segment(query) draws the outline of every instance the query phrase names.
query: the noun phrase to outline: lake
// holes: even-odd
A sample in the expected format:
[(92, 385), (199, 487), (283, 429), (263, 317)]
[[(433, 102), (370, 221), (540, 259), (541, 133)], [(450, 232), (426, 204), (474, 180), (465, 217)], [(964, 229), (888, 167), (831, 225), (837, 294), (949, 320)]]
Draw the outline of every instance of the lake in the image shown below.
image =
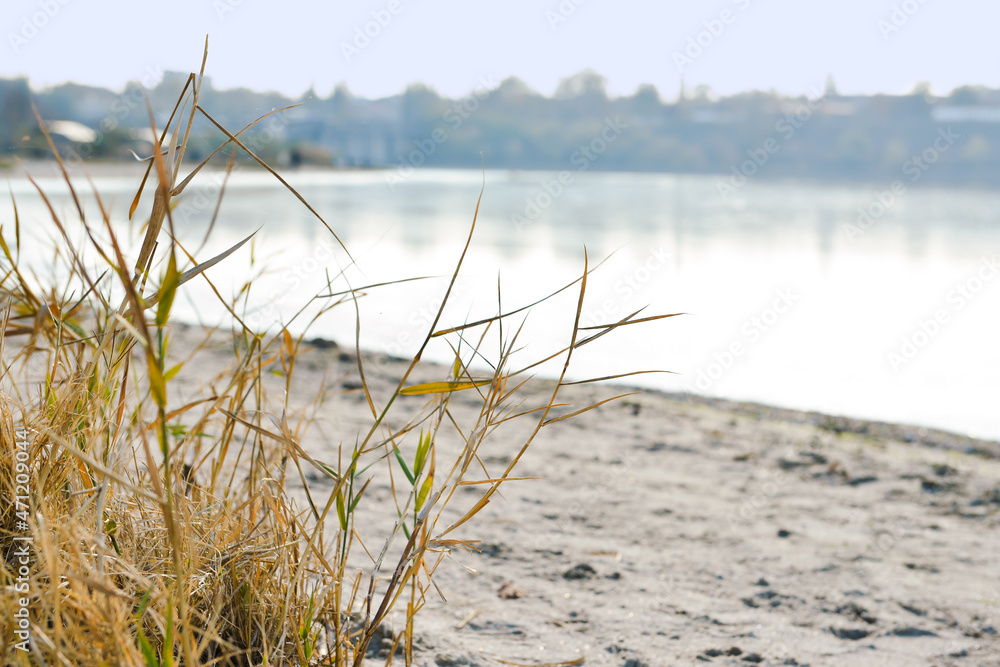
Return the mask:
[[(737, 189), (720, 188), (723, 177), (650, 174), (487, 171), (476, 231), (457, 287), (440, 326), (460, 324), (529, 304), (581, 276), (586, 248), (590, 268), (605, 260), (589, 277), (581, 325), (590, 326), (616, 321), (647, 305), (640, 317), (660, 313), (686, 313), (662, 321), (622, 328), (576, 351), (570, 375), (577, 380), (648, 368), (673, 372), (636, 376), (634, 384), (860, 417), (938, 427), (982, 437), (1000, 438), (1000, 194), (974, 189), (905, 188), (894, 192), (889, 185), (835, 185), (751, 180)], [(260, 274), (245, 305), (248, 322), (273, 329), (324, 288), (328, 271), (336, 290), (417, 276), (429, 279), (373, 289), (358, 301), (363, 347), (401, 355), (415, 351), (431, 323), (466, 238), (485, 175), (477, 171), (419, 170), (405, 176), (392, 172), (293, 171), (285, 175), (339, 235), (357, 262), (351, 266), (335, 240), (298, 200), (266, 173), (245, 169), (230, 180), (212, 237), (198, 256), (204, 259), (260, 228), (253, 241), (208, 273), (223, 294), (233, 294), (248, 276)], [(522, 324), (515, 361), (527, 364), (568, 344), (579, 291), (576, 285), (552, 300), (506, 320), (502, 334), (507, 339)], [(48, 215), (27, 181), (10, 179), (25, 231), (25, 259), (42, 267), (50, 257)], [(206, 174), (185, 192), (175, 216), (179, 237), (191, 251), (198, 247), (214, 208), (215, 177)], [(137, 179), (108, 176), (94, 179), (118, 229), (136, 239), (141, 221), (126, 223), (125, 216)], [(200, 278), (177, 299), (175, 315), (194, 322), (217, 323), (226, 317)], [(353, 346), (356, 322), (353, 302), (324, 314), (310, 333)], [(68, 219), (71, 207), (59, 181), (45, 174), (39, 181)], [(481, 345), (486, 359), (493, 362), (502, 332), (494, 326)], [(453, 353), (440, 338), (424, 357), (447, 362)], [(100, 220), (92, 193), (83, 195), (89, 219)], [(9, 237), (13, 218), (9, 204), (0, 218)], [(463, 344), (463, 356), (480, 338), (476, 329)], [(562, 363), (539, 367), (542, 375), (557, 375)]]

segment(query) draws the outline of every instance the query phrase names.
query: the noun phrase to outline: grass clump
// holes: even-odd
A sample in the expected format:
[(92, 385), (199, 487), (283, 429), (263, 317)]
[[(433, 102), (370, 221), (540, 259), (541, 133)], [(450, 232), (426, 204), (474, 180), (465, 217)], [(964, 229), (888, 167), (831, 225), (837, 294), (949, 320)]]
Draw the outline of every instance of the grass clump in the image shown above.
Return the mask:
[[(542, 428), (597, 406), (571, 410), (557, 403), (574, 350), (619, 327), (658, 318), (628, 317), (607, 326), (583, 328), (579, 324), (590, 268), (561, 289), (578, 289), (577, 317), (567, 325), (566, 346), (522, 368), (512, 367), (519, 334), (503, 324), (527, 307), (456, 327), (439, 322), (470, 245), (466, 242), (432, 327), (392, 390), (382, 396), (371, 388), (358, 331), (356, 363), (367, 421), (352, 444), (331, 444), (324, 452), (308, 451), (303, 439), (326, 391), (310, 387), (305, 409), (293, 409), (291, 400), (302, 388), (294, 380), (310, 326), (331, 308), (355, 308), (363, 290), (330, 288), (310, 301), (319, 308), (299, 330), (252, 331), (241, 312), (253, 283), (229, 300), (218, 297), (232, 315), (232, 330), (207, 335), (195, 354), (225, 339), (227, 364), (198, 396), (182, 396), (176, 385), (186, 376), (204, 380), (197, 363), (176, 359), (170, 344), (178, 329), (170, 314), (175, 297), (192, 278), (211, 280), (209, 270), (248, 240), (210, 259), (199, 258), (182, 246), (173, 231), (172, 208), (209, 157), (181, 179), (186, 143), (196, 118), (207, 119), (227, 136), (217, 150), (242, 151), (285, 184), (336, 238), (333, 229), (239, 137), (223, 128), (199, 105), (200, 75), (191, 75), (160, 137), (129, 213), (135, 215), (144, 189), (154, 190), (141, 245), (131, 261), (99, 196), (100, 220), (88, 220), (68, 173), (63, 169), (79, 221), (67, 222), (38, 188), (51, 213), (58, 280), (41, 280), (21, 262), (21, 227), (15, 200), (13, 228), (0, 229), (3, 360), (0, 405), (0, 659), (10, 665), (360, 665), (383, 649), (382, 659), (412, 664), (414, 653), (414, 618), (434, 595), (433, 572), (453, 549), (476, 548), (457, 534), (497, 493)], [(515, 454), (502, 470), (489, 471), (478, 455), (481, 446), (511, 422), (528, 422)], [(438, 379), (413, 382), (419, 360), (431, 341), (447, 341), (455, 361)], [(527, 406), (524, 388), (534, 366), (563, 357), (562, 373), (543, 400)], [(392, 515), (380, 524), (363, 518), (372, 481), (388, 482)], [(496, 331), (501, 345), (486, 375), (469, 370), (489, 332)], [(449, 408), (459, 392), (474, 396), (478, 407), (470, 423), (462, 423)], [(423, 407), (399, 408), (411, 396), (423, 397)], [(385, 621), (397, 610), (405, 621), (392, 628)], [(471, 486), (479, 490), (472, 501), (456, 490)], [(88, 246), (76, 247), (72, 229), (80, 230)], [(386, 526), (374, 538), (370, 525)]]

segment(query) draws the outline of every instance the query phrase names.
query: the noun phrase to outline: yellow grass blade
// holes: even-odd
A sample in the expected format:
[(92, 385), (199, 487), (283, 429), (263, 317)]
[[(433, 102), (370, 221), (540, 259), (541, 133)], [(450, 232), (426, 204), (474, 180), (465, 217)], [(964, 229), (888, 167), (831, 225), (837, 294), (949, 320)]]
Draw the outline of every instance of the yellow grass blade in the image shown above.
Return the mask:
[(579, 658), (563, 662), (547, 663), (520, 663), (497, 659), (499, 663), (516, 667), (571, 667), (585, 664), (585, 657), (581, 657)]
[[(466, 329), (477, 327), (494, 321), (498, 321), (528, 310), (538, 305), (543, 303), (580, 282), (582, 278), (578, 278), (555, 291), (527, 305), (497, 316), (486, 318), (473, 322), (438, 331), (433, 334), (434, 337), (439, 337), (451, 333), (462, 331)], [(607, 259), (607, 258), (589, 270), (588, 274), (596, 271)]]
[(74, 203), (81, 220), (85, 220), (85, 215), (76, 192), (72, 184), (65, 166), (44, 122), (33, 101), (30, 106), (40, 128), (59, 167), (63, 177), (70, 191)]
[(635, 320), (631, 319), (634, 315), (644, 309), (644, 308), (613, 324), (588, 327), (582, 327), (581, 330), (604, 329), (601, 333), (596, 334), (578, 342), (575, 347), (578, 348), (599, 338), (604, 335), (622, 326), (650, 322), (685, 314), (687, 313), (675, 313), (652, 316)]
[(270, 173), (296, 197), (326, 228), (346, 253), (353, 264), (355, 260), (340, 238), (321, 215), (282, 177), (271, 167), (248, 148), (238, 139), (227, 130), (202, 108), (198, 106), (198, 110), (221, 131), (225, 134), (265, 169)]
[(487, 379), (468, 381), (444, 381), (425, 383), (414, 385), (402, 389), (398, 392), (403, 395), (424, 395), (448, 393), (492, 384), (493, 379)]
[[(181, 105), (189, 86), (193, 84), (193, 75), (188, 77), (183, 88), (167, 121), (158, 143), (153, 149), (158, 152), (167, 135), (168, 129), (172, 123)], [(135, 195), (129, 209), (129, 213), (128, 218), (131, 220), (138, 205), (143, 191), (153, 166), (153, 159), (151, 158)], [(155, 125), (153, 128), (155, 138)]]
[(572, 418), (591, 410), (611, 401), (637, 394), (641, 392), (631, 392), (622, 394), (600, 401), (580, 410), (558, 417), (546, 420), (542, 425), (546, 425), (560, 421)]
[(562, 382), (563, 386), (593, 383), (622, 378), (638, 375), (652, 373), (663, 373), (676, 374), (672, 371), (654, 370), (644, 370), (642, 371), (636, 371), (618, 374), (583, 380), (567, 382)]
[(159, 301), (155, 319), (157, 326), (163, 326), (168, 322), (170, 312), (179, 283), (180, 274), (177, 269), (176, 255), (172, 251), (169, 256), (168, 265), (161, 289), (157, 295)]
[(459, 482), (459, 486), (497, 483), (507, 481), (514, 481), (537, 480), (546, 479), (545, 477), (533, 476), (528, 477), (508, 477), (479, 480), (463, 480)]
[[(248, 242), (259, 230), (259, 228), (245, 238), (228, 249), (210, 259), (203, 262), (181, 274), (173, 288), (174, 290), (208, 269), (222, 261), (228, 257)], [(165, 293), (166, 284), (158, 293), (145, 298), (146, 307), (151, 307), (158, 304)]]
[[(197, 165), (188, 176), (183, 179), (170, 193), (174, 196), (179, 195), (210, 160), (233, 141), (228, 139), (221, 144), (210, 154)], [(233, 135), (237, 138), (263, 120), (275, 114), (301, 106), (298, 104), (294, 104), (270, 111), (245, 126)]]

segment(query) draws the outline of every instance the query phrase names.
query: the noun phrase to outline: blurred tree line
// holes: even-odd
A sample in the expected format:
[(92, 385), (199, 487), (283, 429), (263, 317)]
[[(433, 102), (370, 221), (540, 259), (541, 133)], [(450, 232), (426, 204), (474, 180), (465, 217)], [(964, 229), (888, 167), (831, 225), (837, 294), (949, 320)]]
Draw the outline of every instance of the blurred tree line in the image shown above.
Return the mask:
[[(718, 98), (708, 88), (683, 89), (669, 102), (651, 85), (642, 85), (631, 96), (610, 97), (604, 78), (589, 69), (563, 80), (552, 97), (543, 96), (513, 76), (498, 83), (487, 81), (463, 99), (444, 98), (427, 86), (415, 83), (398, 95), (375, 100), (356, 97), (342, 84), (325, 98), (310, 90), (298, 99), (244, 89), (216, 90), (207, 81), (201, 103), (225, 127), (234, 132), (264, 113), (296, 103), (300, 106), (267, 118), (242, 136), (261, 158), (287, 166), (310, 164), (371, 168), (480, 167), (482, 151), (487, 167), (510, 169), (641, 171), (728, 174), (735, 180), (741, 176), (851, 180), (910, 179), (914, 159), (934, 165), (919, 172), (925, 182), (993, 184), (1000, 173), (1000, 90), (965, 86), (943, 97), (933, 95), (928, 85), (919, 83), (908, 95), (847, 96), (838, 93), (833, 82), (807, 96), (791, 97), (758, 91)], [(134, 81), (121, 92), (70, 84), (32, 92), (26, 79), (0, 80), (0, 160), (4, 155), (41, 158), (48, 152), (31, 111), (32, 99), (45, 121), (74, 121), (95, 131), (97, 139), (87, 142), (57, 136), (61, 150), (78, 151), (83, 157), (116, 160), (147, 156), (151, 150), (147, 96), (159, 128), (164, 124), (188, 75), (168, 71), (146, 88)], [(225, 137), (204, 118), (188, 152), (192, 160), (206, 156)], [(610, 124), (619, 129), (613, 140), (607, 130)], [(940, 133), (946, 132), (951, 141), (944, 147)]]

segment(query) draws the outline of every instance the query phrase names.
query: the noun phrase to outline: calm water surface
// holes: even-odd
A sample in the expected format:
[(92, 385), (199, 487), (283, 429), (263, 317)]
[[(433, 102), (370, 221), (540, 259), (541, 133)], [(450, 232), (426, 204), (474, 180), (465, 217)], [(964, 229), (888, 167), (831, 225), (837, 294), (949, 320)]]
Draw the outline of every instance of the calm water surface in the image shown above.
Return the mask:
[[(908, 422), (1000, 439), (1000, 194), (979, 190), (911, 189), (882, 209), (873, 186), (828, 186), (789, 182), (751, 182), (723, 201), (715, 177), (585, 173), (558, 187), (556, 173), (489, 171), (473, 244), (443, 324), (453, 325), (521, 307), (577, 278), (583, 270), (585, 248), (590, 268), (606, 260), (589, 278), (582, 324), (595, 325), (617, 320), (647, 305), (644, 314), (683, 312), (684, 316), (620, 330), (578, 350), (570, 375), (578, 379), (651, 368), (675, 373), (639, 376), (638, 384), (882, 420)], [(301, 172), (286, 176), (340, 236), (358, 263), (351, 267), (334, 239), (291, 194), (267, 174), (247, 171), (236, 175), (227, 188), (213, 236), (199, 256), (206, 258), (260, 227), (254, 240), (209, 274), (224, 294), (233, 294), (250, 275), (258, 276), (243, 308), (256, 327), (274, 327), (287, 320), (332, 278), (335, 290), (415, 276), (432, 276), (429, 280), (371, 290), (359, 302), (363, 346), (401, 354), (414, 351), (427, 330), (469, 230), (483, 175), (465, 171), (419, 171), (390, 189), (383, 172)], [(505, 337), (524, 321), (518, 358), (526, 364), (567, 344), (578, 293), (575, 289), (508, 321)], [(215, 203), (212, 177), (187, 190), (175, 217), (179, 238), (193, 250), (199, 245)], [(25, 255), (44, 267), (48, 216), (28, 182), (11, 180), (26, 233)], [(225, 317), (201, 279), (178, 301), (176, 314), (191, 321), (216, 322)], [(124, 216), (137, 181), (132, 178), (94, 179), (120, 230), (130, 230)], [(336, 307), (313, 327), (313, 334), (353, 345), (356, 322), (353, 304)], [(500, 332), (494, 327), (482, 347), (493, 360)], [(441, 342), (426, 357), (447, 361), (452, 350)], [(88, 216), (99, 220), (93, 194), (83, 195)], [(55, 196), (56, 208), (72, 220), (68, 198)], [(62, 192), (57, 180), (40, 179), (48, 192)], [(13, 221), (9, 207), (0, 216), (7, 230)], [(541, 373), (557, 374), (560, 366), (548, 365)], [(859, 208), (874, 214), (859, 223)]]

